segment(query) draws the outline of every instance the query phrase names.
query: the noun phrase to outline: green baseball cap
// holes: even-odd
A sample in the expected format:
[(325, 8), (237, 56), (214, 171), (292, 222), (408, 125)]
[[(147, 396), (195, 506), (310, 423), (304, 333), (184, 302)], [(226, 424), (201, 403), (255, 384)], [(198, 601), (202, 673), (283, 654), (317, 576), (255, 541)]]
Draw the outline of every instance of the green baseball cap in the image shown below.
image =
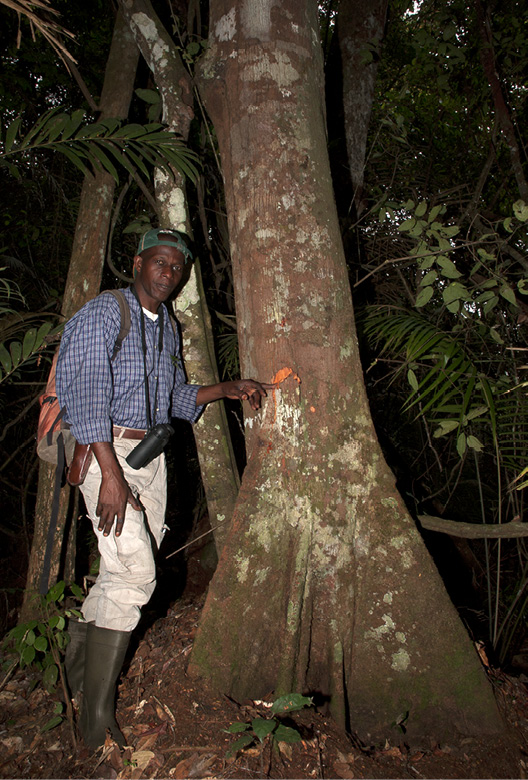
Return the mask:
[(150, 248), (162, 245), (175, 246), (184, 256), (186, 262), (194, 258), (184, 239), (183, 234), (176, 230), (164, 228), (156, 228), (147, 231), (140, 239), (137, 252), (138, 256), (143, 251)]

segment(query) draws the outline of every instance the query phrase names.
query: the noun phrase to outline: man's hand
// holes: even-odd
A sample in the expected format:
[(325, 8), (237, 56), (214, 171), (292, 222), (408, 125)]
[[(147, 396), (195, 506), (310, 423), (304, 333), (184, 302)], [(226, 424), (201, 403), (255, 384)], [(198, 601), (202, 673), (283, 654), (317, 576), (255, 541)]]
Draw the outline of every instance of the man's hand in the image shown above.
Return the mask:
[(252, 379), (243, 379), (239, 380), (222, 382), (215, 385), (201, 387), (198, 392), (196, 402), (197, 406), (211, 402), (223, 398), (228, 398), (236, 400), (248, 400), (253, 410), (257, 410), (261, 407), (262, 398), (267, 396), (267, 390), (271, 390), (275, 388), (276, 384), (262, 383)]
[(102, 478), (96, 513), (99, 518), (98, 530), (103, 532), (104, 537), (109, 535), (115, 522), (115, 533), (116, 537), (120, 536), (124, 524), (126, 508), (128, 503), (139, 512), (142, 508), (138, 500), (134, 495), (125, 479), (112, 446), (109, 442), (92, 443), (92, 448), (101, 468)]

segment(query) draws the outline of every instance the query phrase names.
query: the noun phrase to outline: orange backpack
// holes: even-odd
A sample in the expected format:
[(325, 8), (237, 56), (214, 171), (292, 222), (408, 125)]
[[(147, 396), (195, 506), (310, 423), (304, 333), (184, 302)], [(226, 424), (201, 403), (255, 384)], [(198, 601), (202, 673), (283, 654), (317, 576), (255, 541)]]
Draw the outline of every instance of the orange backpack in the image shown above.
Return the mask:
[[(55, 378), (59, 350), (57, 347), (52, 363), (45, 390), (39, 398), (40, 406), (40, 412), (37, 431), (37, 454), (43, 460), (57, 465), (61, 457), (60, 449), (64, 444), (64, 455), (67, 462), (71, 460), (75, 444), (75, 440), (63, 418), (65, 409), (61, 409), (56, 395)], [(115, 344), (112, 356), (112, 362), (116, 357), (124, 340), (130, 331), (131, 321), (129, 306), (122, 290), (108, 290), (100, 294), (112, 294), (119, 303), (121, 319), (120, 329)], [(58, 440), (61, 433), (63, 440)]]

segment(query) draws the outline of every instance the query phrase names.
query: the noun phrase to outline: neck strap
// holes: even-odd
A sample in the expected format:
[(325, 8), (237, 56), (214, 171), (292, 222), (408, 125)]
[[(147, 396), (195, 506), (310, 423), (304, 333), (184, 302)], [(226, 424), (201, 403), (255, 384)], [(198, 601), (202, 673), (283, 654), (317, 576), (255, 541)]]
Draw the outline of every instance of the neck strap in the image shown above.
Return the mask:
[(162, 304), (159, 308), (158, 313), (158, 324), (159, 328), (158, 341), (158, 368), (156, 377), (153, 416), (151, 412), (150, 395), (147, 367), (147, 350), (145, 328), (145, 317), (142, 305), (136, 289), (132, 284), (131, 290), (139, 305), (140, 309), (140, 326), (143, 356), (144, 378), (147, 428), (150, 430), (156, 422), (156, 411), (159, 383), (159, 372), (161, 355), (163, 348), (164, 317)]

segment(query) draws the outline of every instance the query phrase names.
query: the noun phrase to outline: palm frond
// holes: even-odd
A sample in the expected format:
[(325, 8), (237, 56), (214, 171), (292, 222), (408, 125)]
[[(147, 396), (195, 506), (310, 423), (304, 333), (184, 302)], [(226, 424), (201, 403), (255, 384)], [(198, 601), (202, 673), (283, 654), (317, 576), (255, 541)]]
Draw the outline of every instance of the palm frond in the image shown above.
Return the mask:
[[(418, 407), (417, 417), (424, 416), (438, 426), (434, 435), (441, 436), (456, 431), (460, 450), (464, 451), (468, 441), (463, 431), (472, 420), (487, 424), (495, 433), (495, 397), (489, 383), (473, 356), (469, 354), (453, 333), (444, 331), (417, 312), (385, 307), (374, 306), (367, 308), (364, 319), (364, 331), (370, 341), (380, 349), (380, 355), (398, 356), (400, 363), (392, 379), (406, 371), (410, 389), (403, 406), (404, 412)], [(474, 437), (469, 442), (476, 448), (480, 447), (480, 441)]]
[(82, 110), (75, 111), (71, 116), (53, 108), (40, 117), (34, 125), (23, 137), (20, 133), (22, 117), (18, 117), (8, 126), (0, 140), (0, 164), (7, 166), (14, 175), (20, 175), (15, 160), (22, 156), (48, 150), (61, 153), (85, 174), (90, 174), (94, 169), (107, 171), (118, 181), (118, 168), (123, 167), (130, 172), (139, 170), (145, 177), (149, 177), (149, 170), (157, 166), (172, 176), (172, 168), (194, 181), (198, 176), (199, 159), (195, 153), (186, 147), (180, 138), (160, 124), (140, 125), (136, 124), (122, 125), (115, 119), (107, 119), (97, 123), (83, 124), (84, 114)]

